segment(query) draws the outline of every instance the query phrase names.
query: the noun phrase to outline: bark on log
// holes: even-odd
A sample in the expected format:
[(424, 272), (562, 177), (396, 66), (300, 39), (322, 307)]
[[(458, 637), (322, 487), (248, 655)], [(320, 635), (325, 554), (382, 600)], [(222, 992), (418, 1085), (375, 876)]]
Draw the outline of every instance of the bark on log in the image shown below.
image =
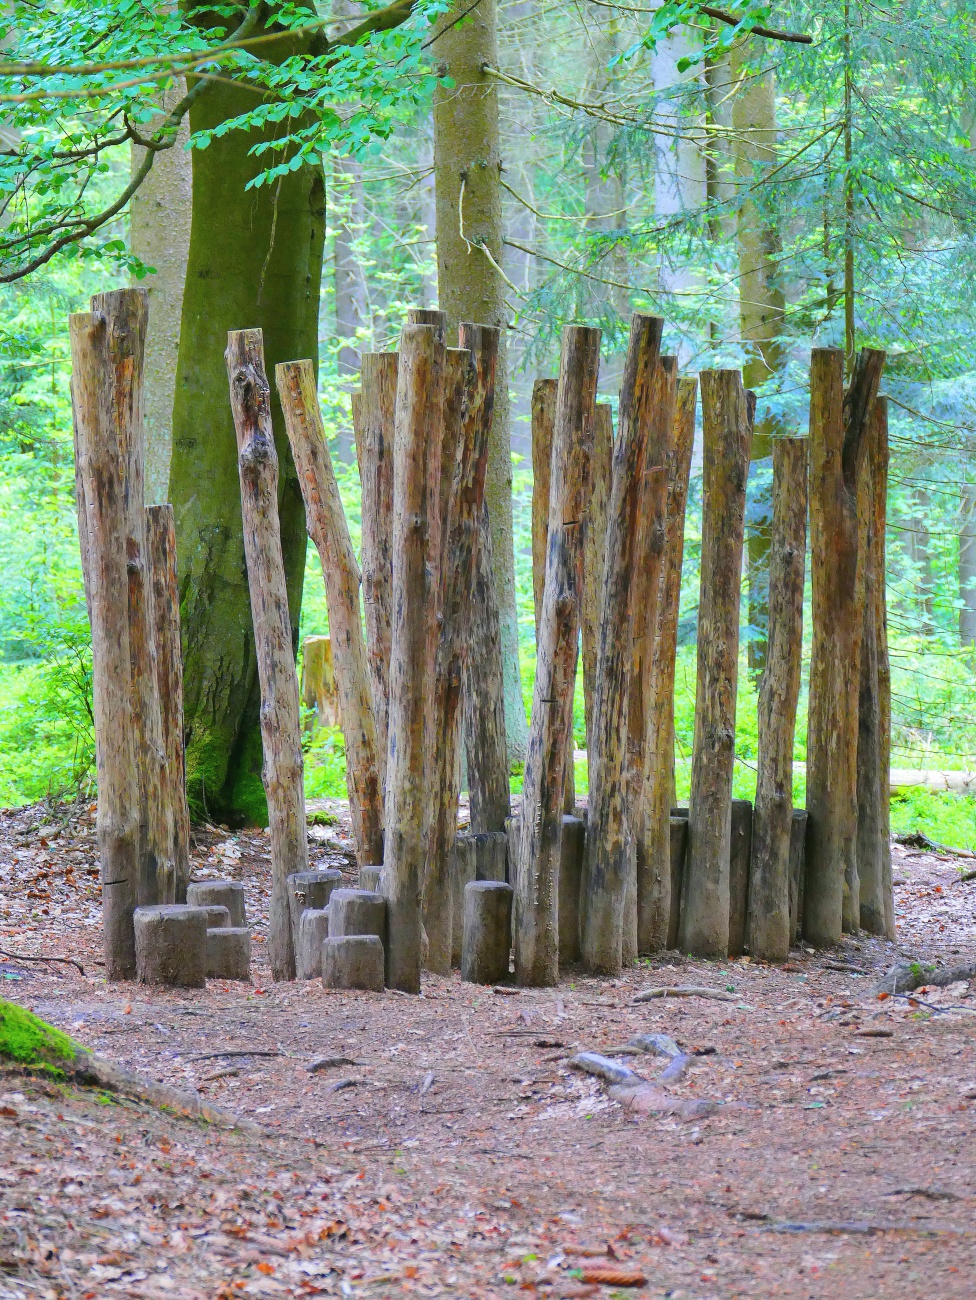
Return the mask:
[(325, 437), (312, 361), (281, 362), (276, 368), (276, 383), (306, 511), (307, 528), (320, 557), (328, 608), (333, 660), (346, 753), (346, 777), (354, 839), (359, 866), (383, 861), (383, 804), (371, 686), (360, 611), (359, 589), (360, 577)]
[(78, 502), (82, 517), (78, 528), (85, 542), (86, 587), (89, 592), (93, 650), (93, 706), (98, 787), (97, 827), (102, 889), (103, 945), (108, 980), (135, 979), (136, 968), (133, 914), (136, 903), (139, 869), (139, 788), (133, 734), (122, 451), (113, 408), (114, 377), (107, 321), (102, 313), (73, 313), (69, 319), (72, 366), (72, 397), (82, 495)]
[(434, 686), (435, 716), (430, 752), (434, 773), (424, 895), (424, 923), (428, 941), (427, 967), (438, 973), (449, 974), (452, 958), (452, 908), (451, 865), (457, 829), (462, 725), (462, 687), (478, 536), (482, 520), (489, 437), (493, 415), (495, 371), (500, 333), (496, 327), (461, 324), (460, 335), (469, 370), (459, 448), (445, 534), (444, 624), (435, 659)]
[(807, 440), (780, 438), (773, 442), (773, 513), (769, 570), (768, 609), (768, 634), (765, 665), (759, 684), (758, 725), (759, 751), (756, 800), (754, 811), (747, 942), (752, 957), (778, 963), (787, 959), (791, 942), (790, 921), (790, 846), (793, 805), (793, 752), (802, 655), (802, 620), (806, 543), (807, 487)]
[(753, 806), (750, 800), (731, 800), (730, 861), (729, 869), (730, 887), (729, 940), (728, 954), (731, 959), (743, 956), (747, 939), (747, 927), (750, 867), (753, 827)]
[(731, 798), (734, 757), (741, 573), (745, 496), (755, 398), (745, 392), (739, 371), (704, 371), (701, 376), (704, 442), (703, 479), (703, 510), (697, 666), (697, 693), (686, 865), (681, 918), (681, 949), (699, 957), (725, 957), (729, 945)]
[(422, 954), (421, 900), (426, 854), (426, 727), (428, 686), (426, 617), (430, 607), (432, 576), (429, 567), (429, 517), (437, 504), (429, 500), (430, 459), (440, 455), (446, 359), (435, 325), (406, 325), (401, 338), (394, 440), (393, 613), (385, 854), (382, 887), (388, 902), (389, 941), (386, 948), (386, 983), (405, 992), (419, 992)]
[(174, 902), (184, 904), (190, 876), (189, 837), (190, 824), (186, 790), (183, 730), (183, 686), (179, 597), (174, 513), (171, 505), (156, 505), (146, 509), (147, 553), (152, 596), (151, 605), (156, 641), (156, 669), (162, 740), (165, 762), (163, 800), (171, 811), (167, 821), (172, 839), (169, 857), (174, 865)]
[(884, 352), (865, 349), (859, 353), (848, 393), (843, 390), (843, 355), (835, 349), (814, 349), (811, 356), (810, 443), (810, 520), (813, 635), (810, 674), (807, 757), (807, 806), (809, 817), (803, 934), (817, 948), (838, 943), (844, 929), (856, 929), (859, 923), (859, 891), (856, 857), (858, 700), (863, 612), (858, 606), (856, 589), (858, 540), (857, 483), (867, 419), (874, 406), (885, 358)]
[(546, 562), (553, 434), (557, 388), (558, 381), (553, 379), (539, 379), (534, 382), (531, 400), (532, 504), (531, 530), (533, 591), (536, 634), (538, 636), (541, 618)]
[(604, 596), (593, 708), (593, 745), (588, 754), (589, 797), (581, 917), (581, 956), (589, 970), (617, 973), (622, 965), (625, 897), (634, 860), (628, 815), (629, 787), (627, 778), (628, 718), (633, 668), (636, 567), (640, 528), (646, 492), (645, 468), (652, 471), (651, 482), (664, 482), (663, 459), (653, 466), (645, 459), (655, 417), (655, 399), (660, 391), (659, 349), (663, 323), (660, 319), (634, 314), (620, 396), (618, 434), (614, 449), (604, 563)]
[(686, 508), (694, 437), (698, 381), (693, 378), (678, 379), (672, 438), (668, 449), (666, 535), (647, 717), (643, 840), (643, 854), (637, 864), (638, 951), (649, 954), (671, 947), (672, 888), (670, 812), (672, 801), (674, 754), (674, 685)]
[(389, 667), (391, 654), (392, 598), (393, 440), (398, 358), (396, 353), (368, 353), (363, 355), (357, 425), (361, 447), (359, 459), (362, 490), (362, 586), (381, 784), (385, 781), (386, 754), (388, 745)]
[(269, 913), (268, 955), (274, 980), (294, 980), (295, 960), (287, 876), (308, 869), (307, 840), (300, 727), (299, 695), (280, 535), (277, 497), (278, 463), (271, 422), (270, 390), (265, 370), (262, 332), (258, 330), (229, 331), (225, 356), (237, 443), (245, 551), (262, 706), (260, 716), (263, 750), (263, 780), (269, 813), (272, 883)]
[(423, 325), (432, 327), (435, 331), (438, 341), (442, 344), (446, 344), (448, 321), (447, 312), (436, 308), (409, 308), (407, 314), (407, 325)]
[(494, 577), (490, 523), (486, 503), (482, 509), (475, 560), (475, 579), (472, 594), (468, 653), (465, 660), (464, 683), (466, 747), (471, 826), (473, 833), (503, 830), (510, 813), (510, 785), (504, 699), (504, 672), (499, 611)]
[(885, 544), (888, 466), (887, 400), (879, 397), (875, 402), (867, 430), (862, 480), (859, 486), (859, 511), (862, 517), (861, 534), (865, 543), (863, 557), (863, 627), (859, 697), (857, 858), (860, 892), (860, 925), (869, 932), (894, 940), (890, 839), (890, 783), (888, 777), (890, 754), (890, 672), (887, 660), (885, 570)]
[(304, 707), (315, 711), (315, 725), (324, 728), (341, 726), (341, 718), (335, 674), (331, 636), (315, 636), (306, 638), (302, 648), (301, 696)]
[(592, 450), (595, 399), (599, 362), (600, 330), (569, 325), (563, 329), (554, 428), (546, 571), (528, 749), (523, 784), (520, 850), (515, 866), (515, 971), (519, 984), (548, 986), (558, 982), (558, 884), (567, 755), (572, 747), (572, 709), (581, 611), (583, 544), (582, 518)]
[(614, 435), (612, 407), (607, 403), (598, 403), (595, 410), (594, 429), (594, 442), (588, 498), (585, 518), (582, 628), (581, 632), (586, 740), (588, 753), (591, 745), (592, 723), (592, 706), (599, 648), (600, 622), (603, 599), (603, 584), (608, 510), (612, 469)]

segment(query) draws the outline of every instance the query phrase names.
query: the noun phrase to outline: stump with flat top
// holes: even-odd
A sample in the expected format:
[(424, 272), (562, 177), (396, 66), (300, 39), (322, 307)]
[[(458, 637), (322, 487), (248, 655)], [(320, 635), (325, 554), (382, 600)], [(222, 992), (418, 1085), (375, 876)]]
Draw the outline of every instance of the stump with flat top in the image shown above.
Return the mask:
[(387, 906), (385, 897), (377, 892), (345, 888), (340, 888), (333, 892), (330, 903), (329, 938), (352, 936), (374, 935), (385, 944), (387, 931)]
[(346, 935), (326, 938), (323, 943), (321, 953), (323, 987), (335, 989), (359, 989), (382, 992), (384, 988), (384, 951), (382, 941), (375, 935)]
[(245, 927), (220, 926), (208, 928), (206, 935), (206, 971), (208, 978), (242, 981), (250, 981), (251, 932)]
[(477, 850), (474, 836), (469, 834), (460, 834), (455, 839), (451, 859), (452, 921), (452, 967), (461, 966), (464, 903), (464, 892), (467, 884), (477, 880)]
[(342, 876), (340, 871), (333, 869), (292, 873), (287, 877), (289, 902), (294, 942), (297, 943), (302, 912), (307, 908), (322, 909), (328, 905), (332, 892), (341, 884)]
[(296, 936), (296, 970), (298, 980), (308, 980), (322, 977), (322, 946), (329, 933), (329, 908), (306, 908), (301, 915), (299, 927)]
[(199, 988), (205, 987), (207, 958), (207, 910), (203, 907), (170, 904), (137, 908), (134, 913), (134, 920), (137, 980), (141, 983), (176, 987)]
[(208, 929), (223, 928), (227, 928), (231, 926), (231, 919), (229, 910), (225, 905), (210, 904), (205, 907), (207, 914), (207, 925)]
[(361, 890), (372, 892), (380, 892), (383, 865), (370, 864), (361, 866), (359, 870), (358, 883)]
[(494, 984), (508, 977), (512, 935), (512, 912), (513, 890), (509, 884), (493, 881), (472, 881), (465, 886), (464, 899), (461, 975), (464, 981), (485, 984)]
[(187, 888), (187, 905), (195, 907), (223, 906), (228, 909), (231, 926), (242, 927), (246, 925), (246, 916), (244, 887), (242, 883), (228, 880), (209, 880), (190, 883)]

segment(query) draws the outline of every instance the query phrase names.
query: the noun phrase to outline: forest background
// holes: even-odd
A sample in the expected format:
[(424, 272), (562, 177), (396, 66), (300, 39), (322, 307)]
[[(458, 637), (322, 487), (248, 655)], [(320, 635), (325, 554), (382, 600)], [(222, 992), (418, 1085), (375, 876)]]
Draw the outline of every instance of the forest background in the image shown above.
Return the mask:
[[(640, 309), (666, 317), (665, 350), (678, 352), (683, 373), (740, 365), (759, 395), (762, 437), (805, 433), (810, 346), (884, 347), (893, 455), (888, 510), (888, 603), (893, 682), (893, 764), (899, 768), (976, 768), (976, 332), (976, 137), (973, 4), (918, 0), (881, 7), (858, 0), (738, 6), (733, 14), (680, 0), (661, 5), (499, 0), (497, 64), (487, 76), (499, 106), (503, 244), (499, 260), (474, 243), (468, 252), (503, 276), (509, 336), (515, 587), (521, 685), (527, 708), (534, 674), (529, 407), (533, 379), (554, 374), (561, 324), (586, 320), (604, 328), (601, 398), (614, 402), (630, 312)], [(287, 30), (319, 18), (330, 37), (378, 8), (349, 1), (194, 9), (127, 0), (7, 6), (0, 80), (0, 610), (0, 805), (91, 793), (94, 779), (90, 648), (75, 524), (67, 320), (94, 292), (154, 276), (127, 203), (89, 232), (90, 214), (111, 212), (140, 162), (139, 141), (180, 89), (180, 58), (190, 30), (200, 57), (260, 7)], [(408, 307), (438, 303), (432, 97), (447, 92), (432, 26), (476, 6), (406, 5), (407, 20), (311, 67), (298, 59), (256, 69), (256, 54), (239, 50), (219, 64), (224, 74), (275, 82), (289, 147), (268, 153), (261, 181), (273, 186), (296, 165), (324, 169), (327, 223), (318, 318), (320, 393), (355, 544), (359, 539), (359, 490), (349, 412), (361, 352), (393, 348)], [(750, 798), (756, 782), (756, 673), (763, 653), (762, 530), (769, 489), (768, 460), (758, 456), (750, 477), (735, 794)], [(686, 796), (693, 727), (701, 468), (696, 455), (689, 498), (677, 681), (678, 792)], [(976, 849), (976, 799), (914, 791), (895, 797), (892, 825)], [(341, 735), (310, 733), (305, 783), (311, 797), (345, 794)], [(308, 548), (300, 635), (328, 633), (328, 618), (316, 555)], [(46, 222), (73, 236), (37, 266), (23, 252)], [(11, 65), (26, 59), (85, 71), (39, 75)], [(805, 759), (805, 697), (800, 706), (795, 758)], [(154, 77), (107, 64), (143, 59)], [(576, 714), (576, 744), (585, 745), (581, 689)], [(775, 39), (785, 33), (812, 35), (812, 43)], [(214, 140), (199, 131), (192, 143), (205, 150)]]

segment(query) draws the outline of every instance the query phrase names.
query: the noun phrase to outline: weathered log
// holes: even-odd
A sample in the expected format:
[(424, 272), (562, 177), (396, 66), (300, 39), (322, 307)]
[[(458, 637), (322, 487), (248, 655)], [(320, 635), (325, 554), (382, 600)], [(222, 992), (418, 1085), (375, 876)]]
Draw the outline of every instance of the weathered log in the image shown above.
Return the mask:
[(887, 658), (885, 572), (885, 542), (888, 468), (887, 399), (877, 398), (867, 428), (858, 504), (860, 518), (859, 565), (863, 564), (863, 624), (859, 697), (859, 724), (857, 762), (857, 858), (860, 894), (860, 924), (866, 931), (894, 940), (890, 840), (890, 783), (888, 779), (890, 747), (890, 673)]
[(652, 654), (645, 745), (645, 778), (643, 802), (643, 851), (637, 862), (638, 949), (642, 953), (653, 953), (673, 946), (678, 935), (671, 936), (672, 909), (677, 916), (679, 899), (672, 900), (672, 862), (670, 818), (674, 759), (674, 685), (686, 508), (694, 437), (698, 381), (693, 378), (680, 378), (677, 387), (672, 436), (667, 455), (667, 495), (665, 549), (661, 575), (656, 634)]
[(669, 817), (670, 891), (670, 907), (666, 943), (666, 949), (677, 949), (680, 929), (681, 902), (684, 882), (688, 831), (688, 817), (672, 815)]
[(319, 554), (326, 591), (333, 659), (346, 754), (346, 778), (354, 838), (359, 864), (383, 861), (383, 805), (371, 684), (360, 611), (359, 590), (360, 576), (326, 441), (319, 404), (313, 362), (304, 360), (281, 363), (276, 367), (276, 382), (305, 507), (308, 532)]
[(804, 909), (804, 934), (816, 947), (839, 943), (844, 929), (856, 929), (860, 921), (856, 855), (858, 702), (863, 611), (858, 607), (856, 587), (858, 539), (857, 481), (868, 417), (874, 406), (886, 354), (866, 348), (859, 353), (848, 393), (843, 390), (843, 355), (835, 349), (814, 349), (811, 356), (810, 441), (810, 510), (812, 630), (807, 750), (807, 874)]
[(207, 909), (213, 906), (223, 906), (228, 912), (230, 926), (241, 927), (247, 926), (244, 887), (240, 882), (221, 880), (209, 880), (190, 883), (187, 888), (187, 900), (189, 905)]
[(474, 836), (465, 834), (456, 836), (450, 862), (452, 922), (452, 967), (460, 968), (462, 949), (464, 900), (464, 890), (467, 884), (477, 879), (477, 848)]
[(592, 450), (595, 399), (599, 362), (600, 330), (569, 325), (563, 329), (554, 428), (546, 570), (529, 740), (523, 781), (521, 841), (515, 869), (515, 911), (514, 930), (516, 979), (522, 985), (552, 985), (558, 981), (558, 880), (567, 755), (572, 747), (572, 710), (581, 613), (583, 541), (582, 512)]
[(434, 329), (438, 340), (442, 344), (446, 344), (448, 321), (447, 312), (436, 308), (408, 308), (407, 317), (407, 326), (420, 325), (428, 326)]
[(614, 436), (612, 407), (607, 403), (598, 403), (595, 409), (593, 453), (585, 512), (582, 624), (581, 634), (586, 740), (588, 752), (592, 742), (592, 706), (599, 648), (600, 620), (604, 590), (603, 584), (608, 510), (611, 484)]
[(429, 458), (440, 454), (446, 357), (435, 326), (410, 324), (402, 330), (394, 436), (393, 614), (385, 851), (382, 887), (388, 902), (389, 941), (385, 951), (387, 985), (408, 992), (419, 992), (422, 954), (421, 898), (426, 857), (426, 775), (428, 758), (425, 741), (428, 687), (426, 616), (430, 607), (432, 575), (428, 566), (429, 516), (437, 503), (429, 501)]
[(322, 981), (324, 987), (330, 989), (358, 989), (382, 993), (384, 985), (384, 951), (382, 941), (375, 935), (328, 937), (323, 942), (321, 955)]
[(98, 789), (97, 828), (101, 876), (104, 955), (108, 980), (132, 979), (137, 974), (133, 914), (136, 905), (139, 871), (139, 789), (133, 731), (122, 453), (113, 408), (114, 376), (106, 318), (100, 313), (73, 313), (69, 319), (72, 366), (72, 397), (82, 495), (78, 501), (92, 633), (93, 661), (93, 701)]
[(593, 744), (588, 756), (589, 798), (581, 918), (581, 955), (588, 969), (614, 974), (621, 968), (626, 894), (634, 857), (628, 817), (629, 793), (627, 775), (628, 718), (634, 645), (633, 626), (637, 550), (645, 489), (645, 468), (663, 485), (663, 457), (651, 466), (646, 458), (659, 388), (659, 351), (663, 322), (658, 318), (634, 314), (620, 395), (618, 433), (614, 449), (604, 563), (604, 596), (593, 709)]
[(734, 799), (731, 805), (729, 877), (730, 900), (728, 956), (734, 958), (741, 957), (746, 949), (750, 869), (753, 829), (753, 807), (751, 801)]
[(559, 960), (560, 972), (568, 965), (578, 962), (580, 958), (580, 904), (582, 891), (585, 850), (585, 826), (582, 820), (574, 816), (564, 815), (562, 821), (562, 831), (559, 874), (558, 916), (559, 938)]
[(295, 979), (295, 957), (286, 877), (292, 872), (306, 870), (308, 862), (298, 684), (293, 647), (278, 515), (278, 463), (271, 422), (270, 391), (264, 364), (262, 331), (258, 330), (230, 331), (225, 356), (237, 440), (245, 550), (262, 706), (260, 715), (263, 749), (263, 781), (268, 803), (272, 877), (267, 950), (274, 980)]
[(206, 948), (206, 974), (208, 978), (238, 981), (250, 981), (251, 933), (247, 928), (221, 927), (207, 929)]
[(303, 706), (315, 712), (314, 726), (331, 728), (340, 726), (341, 718), (335, 674), (331, 636), (315, 636), (305, 638), (302, 647), (301, 694)]
[(731, 794), (734, 760), (740, 593), (745, 497), (755, 399), (744, 391), (739, 371), (704, 371), (701, 376), (704, 443), (703, 472), (703, 509), (697, 667), (697, 702), (693, 753), (688, 838), (681, 920), (681, 949), (703, 957), (726, 956), (729, 945)]
[(482, 508), (475, 559), (475, 577), (471, 600), (469, 636), (464, 669), (465, 732), (471, 825), (472, 831), (495, 831), (503, 829), (510, 814), (510, 782), (505, 717), (503, 664), (499, 610), (494, 577), (490, 522), (486, 503)]
[(174, 864), (174, 901), (184, 903), (190, 874), (189, 843), (189, 813), (186, 793), (183, 712), (183, 687), (179, 596), (174, 517), (172, 505), (156, 505), (146, 509), (147, 554), (151, 587), (151, 604), (156, 643), (156, 675), (162, 742), (165, 759), (163, 803), (170, 811), (164, 822), (171, 835), (171, 847), (167, 856)]
[(508, 978), (512, 935), (512, 909), (513, 891), (511, 886), (503, 882), (475, 881), (466, 885), (464, 895), (461, 977), (463, 981), (487, 984), (493, 984)]
[(759, 684), (758, 725), (759, 750), (756, 801), (753, 822), (748, 931), (749, 953), (755, 958), (778, 962), (786, 961), (791, 943), (789, 871), (793, 784), (793, 752), (802, 655), (802, 614), (805, 567), (807, 498), (807, 440), (780, 438), (773, 442), (773, 513), (770, 549), (768, 604), (768, 636), (765, 666)]
[(469, 622), (476, 553), (482, 519), (489, 436), (492, 422), (499, 331), (495, 327), (461, 324), (460, 337), (468, 362), (469, 372), (453, 486), (447, 516), (444, 574), (443, 629), (437, 645), (434, 669), (434, 726), (430, 744), (434, 777), (430, 802), (431, 814), (424, 895), (424, 923), (428, 939), (428, 968), (440, 973), (449, 973), (452, 957), (452, 895), (450, 878), (453, 845), (457, 829), (463, 713), (462, 683), (468, 643)]
[(362, 587), (381, 785), (385, 780), (386, 755), (388, 746), (389, 673), (392, 629), (392, 524), (393, 500), (393, 443), (398, 361), (397, 353), (364, 353), (361, 362), (361, 393), (358, 405), (359, 461), (362, 492)]
[(802, 929), (804, 893), (806, 874), (806, 841), (808, 821), (808, 815), (805, 809), (794, 808), (790, 827), (789, 860), (790, 944), (800, 943)]
[(134, 913), (134, 926), (138, 981), (146, 984), (203, 989), (206, 981), (207, 951), (207, 914), (205, 909), (186, 905), (150, 905), (137, 908)]
[(553, 379), (537, 379), (533, 386), (531, 403), (532, 504), (531, 527), (533, 591), (536, 635), (540, 626), (545, 579), (553, 434), (557, 387), (557, 381)]

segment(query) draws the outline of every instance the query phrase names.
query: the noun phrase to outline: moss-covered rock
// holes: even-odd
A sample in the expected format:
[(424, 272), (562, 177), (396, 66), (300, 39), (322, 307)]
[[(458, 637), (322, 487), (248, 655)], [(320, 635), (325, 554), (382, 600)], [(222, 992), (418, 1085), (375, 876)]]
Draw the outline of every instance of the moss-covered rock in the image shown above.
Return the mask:
[(16, 1004), (0, 999), (0, 1064), (11, 1063), (52, 1074), (60, 1074), (65, 1067), (71, 1068), (83, 1048), (67, 1035)]

